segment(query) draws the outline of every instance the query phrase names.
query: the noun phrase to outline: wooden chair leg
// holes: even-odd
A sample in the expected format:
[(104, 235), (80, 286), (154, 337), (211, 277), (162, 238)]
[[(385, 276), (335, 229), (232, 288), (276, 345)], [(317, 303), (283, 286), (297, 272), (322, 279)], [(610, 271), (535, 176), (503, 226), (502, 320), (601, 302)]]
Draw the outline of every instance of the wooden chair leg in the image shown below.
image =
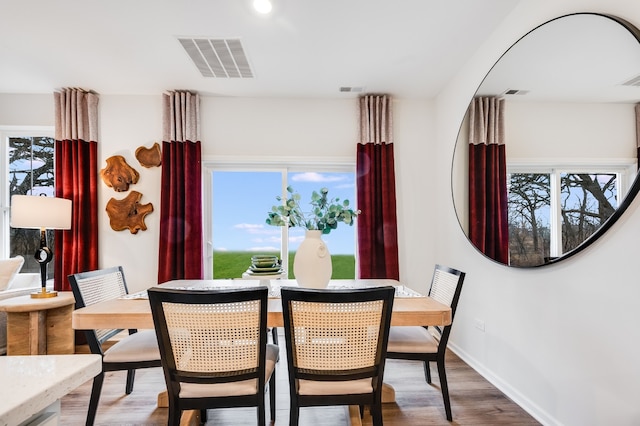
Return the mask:
[(441, 388), (443, 397), (446, 416), (448, 421), (452, 421), (452, 414), (449, 395), (446, 374), (445, 369), (444, 360), (437, 362)]
[(94, 424), (96, 415), (102, 387), (104, 379), (104, 371), (98, 375), (94, 377), (93, 381), (92, 388), (86, 421), (86, 426), (93, 426)]
[(134, 385), (135, 371), (136, 370), (132, 369), (127, 371), (126, 387), (125, 391), (126, 395), (131, 394)]
[(265, 416), (266, 416), (265, 408), (264, 395), (262, 395), (262, 399), (257, 408), (258, 418), (258, 425), (261, 426), (265, 426), (266, 424)]

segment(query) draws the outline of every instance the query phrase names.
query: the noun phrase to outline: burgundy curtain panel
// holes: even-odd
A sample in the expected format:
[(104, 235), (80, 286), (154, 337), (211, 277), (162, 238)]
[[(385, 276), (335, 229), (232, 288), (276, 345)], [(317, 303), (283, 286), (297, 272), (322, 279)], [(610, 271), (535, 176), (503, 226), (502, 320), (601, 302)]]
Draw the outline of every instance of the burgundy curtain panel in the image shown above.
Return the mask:
[(160, 226), (158, 284), (175, 279), (203, 279), (202, 179), (201, 174), (201, 144), (199, 140), (199, 95), (184, 91), (174, 91), (163, 94), (163, 128)]
[(64, 89), (54, 93), (55, 109), (55, 196), (72, 200), (72, 226), (70, 230), (55, 231), (54, 282), (54, 289), (60, 291), (72, 291), (66, 277), (71, 274), (98, 269), (98, 204), (97, 200), (98, 178), (97, 151), (98, 119), (98, 95), (81, 89)]
[(508, 264), (509, 256), (507, 192), (506, 173), (506, 150), (504, 142), (504, 100), (493, 97), (477, 97), (472, 101), (469, 111), (469, 237), (472, 243), (485, 255), (501, 263)]
[(399, 272), (396, 203), (393, 139), (392, 132), (393, 128), (391, 98), (387, 95), (364, 95), (359, 98), (360, 105), (360, 142), (357, 146), (356, 167), (357, 207), (361, 212), (357, 219), (358, 273), (359, 278), (378, 278), (399, 279)]

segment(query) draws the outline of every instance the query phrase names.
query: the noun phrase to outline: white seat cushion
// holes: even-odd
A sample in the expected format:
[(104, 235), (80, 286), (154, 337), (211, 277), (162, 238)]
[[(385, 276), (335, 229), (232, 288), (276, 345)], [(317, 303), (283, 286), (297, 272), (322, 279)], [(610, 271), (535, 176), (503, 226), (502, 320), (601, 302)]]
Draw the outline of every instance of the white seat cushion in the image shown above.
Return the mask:
[(436, 353), (438, 349), (438, 341), (424, 327), (416, 326), (394, 326), (390, 328), (387, 350), (387, 352), (412, 353)]
[[(251, 395), (257, 392), (257, 379), (251, 379), (237, 382), (210, 384), (186, 383), (181, 383), (180, 398), (187, 398), (220, 397), (227, 396), (236, 396)], [(277, 345), (267, 344), (266, 353), (265, 378), (265, 382), (268, 382), (275, 369), (276, 362), (278, 358), (279, 349)]]
[(372, 383), (372, 378), (366, 378), (364, 379), (346, 381), (325, 381), (299, 380), (299, 395), (325, 395), (348, 394), (365, 394), (373, 392)]
[(143, 330), (126, 337), (117, 342), (106, 351), (103, 358), (103, 362), (136, 362), (152, 360), (159, 360), (160, 356), (155, 330)]

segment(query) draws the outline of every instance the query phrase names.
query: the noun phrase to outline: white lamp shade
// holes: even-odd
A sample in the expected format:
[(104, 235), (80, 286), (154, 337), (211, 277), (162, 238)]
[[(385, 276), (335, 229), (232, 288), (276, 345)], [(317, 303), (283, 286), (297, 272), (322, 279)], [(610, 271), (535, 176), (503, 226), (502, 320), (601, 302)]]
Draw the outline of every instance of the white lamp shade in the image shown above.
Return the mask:
[(60, 198), (40, 196), (13, 195), (11, 199), (11, 227), (16, 228), (57, 229), (71, 229), (72, 208), (72, 204), (71, 200)]

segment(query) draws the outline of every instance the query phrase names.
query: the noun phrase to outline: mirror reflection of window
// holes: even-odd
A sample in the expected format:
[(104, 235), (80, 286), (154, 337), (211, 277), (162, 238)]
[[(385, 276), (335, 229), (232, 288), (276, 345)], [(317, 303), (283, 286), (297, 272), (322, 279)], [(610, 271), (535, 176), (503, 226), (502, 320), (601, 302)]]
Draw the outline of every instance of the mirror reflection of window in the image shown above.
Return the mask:
[(620, 174), (615, 172), (572, 172), (555, 170), (549, 173), (514, 172), (508, 175), (509, 264), (513, 266), (538, 266), (571, 251), (578, 247), (601, 227), (613, 214), (618, 207)]

